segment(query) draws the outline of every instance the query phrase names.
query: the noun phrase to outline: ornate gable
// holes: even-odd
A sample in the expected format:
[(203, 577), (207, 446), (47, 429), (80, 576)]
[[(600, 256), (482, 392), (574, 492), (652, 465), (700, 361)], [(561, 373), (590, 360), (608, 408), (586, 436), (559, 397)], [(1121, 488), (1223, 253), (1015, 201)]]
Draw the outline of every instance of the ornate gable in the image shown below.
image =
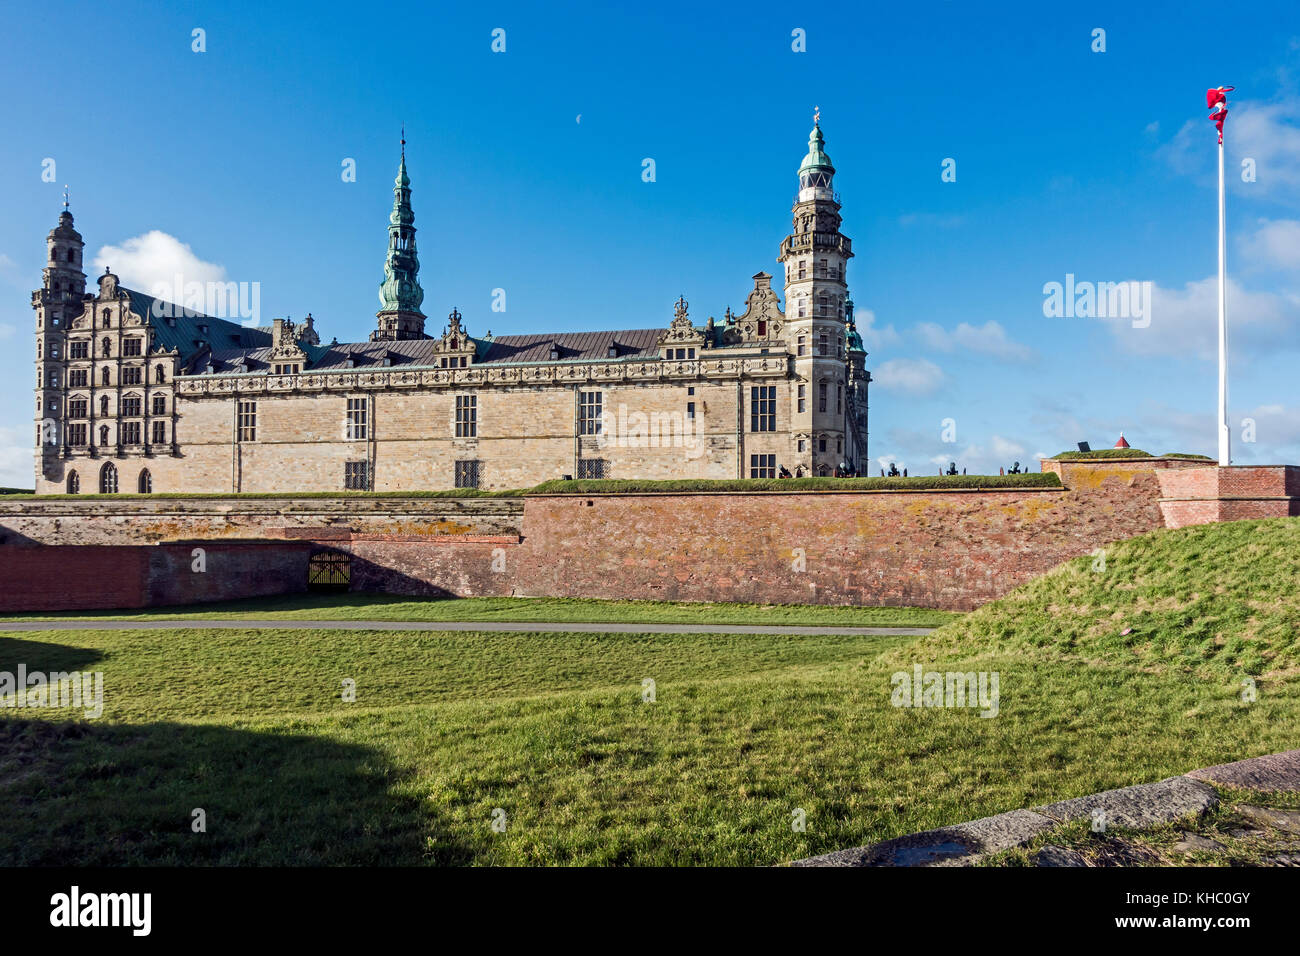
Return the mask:
[(473, 363), (477, 349), (477, 344), (468, 334), (461, 324), (462, 316), (454, 307), (448, 317), (448, 323), (441, 338), (434, 344), (433, 351), (438, 357), (439, 367), (466, 367)]
[(727, 315), (727, 327), (723, 340), (729, 345), (783, 341), (784, 317), (777, 294), (771, 287), (772, 276), (762, 271), (753, 277), (755, 286), (746, 299), (746, 310), (741, 316), (734, 316), (728, 308)]
[[(660, 337), (658, 344), (661, 349), (686, 347), (694, 349), (704, 347), (705, 335), (694, 327), (688, 315), (688, 302), (680, 296), (675, 305), (675, 316), (666, 332)], [(672, 359), (674, 354), (670, 353), (664, 356)]]

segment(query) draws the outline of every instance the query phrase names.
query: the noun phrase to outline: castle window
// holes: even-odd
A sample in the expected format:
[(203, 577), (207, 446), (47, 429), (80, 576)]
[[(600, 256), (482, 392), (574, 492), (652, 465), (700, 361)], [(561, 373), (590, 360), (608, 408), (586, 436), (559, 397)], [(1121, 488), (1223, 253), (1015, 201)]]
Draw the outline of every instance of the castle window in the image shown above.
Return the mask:
[(69, 359), (85, 359), (89, 357), (89, 341), (81, 340), (83, 341), (74, 341), (69, 344)]
[(49, 358), (57, 360), (59, 357), (59, 346), (57, 342), (51, 342), (49, 345)]
[(454, 487), (459, 488), (478, 488), (480, 480), (480, 462), (476, 460), (459, 460), (454, 462)]
[(142, 384), (143, 369), (138, 366), (123, 368), (120, 385), (137, 385)]
[(128, 338), (123, 340), (123, 356), (138, 356), (142, 354), (142, 340), (138, 338)]
[(69, 473), (66, 480), (66, 493), (70, 495), (78, 494), (80, 486), (79, 477), (76, 471), (72, 469)]
[(798, 317), (805, 317), (806, 313), (806, 299), (801, 297), (798, 301)]
[(106, 367), (101, 370), (101, 384), (106, 387), (110, 385), (110, 369)]
[(806, 354), (806, 336), (799, 336), (797, 339), (797, 356), (803, 356)]
[(607, 357), (612, 359), (618, 357), (618, 350), (616, 345), (611, 344), (607, 351)]
[(838, 414), (842, 413), (843, 387), (837, 384), (837, 398), (836, 405)]
[(237, 426), (237, 440), (241, 442), (256, 440), (256, 427), (257, 405), (256, 401), (239, 401), (237, 412), (238, 419)]
[(552, 345), (549, 352), (549, 358), (552, 360), (559, 360), (559, 351), (558, 346)]
[(477, 395), (457, 395), (456, 399), (455, 418), (455, 437), (462, 438), (472, 438), (477, 437)]
[(776, 478), (776, 454), (755, 454), (750, 456), (751, 460), (750, 478)]
[(798, 265), (798, 279), (806, 279), (806, 260), (799, 260)]
[(87, 417), (87, 400), (83, 399), (74, 399), (69, 401), (68, 406), (68, 417), (73, 418), (83, 418)]
[(818, 440), (819, 452), (826, 452), (826, 438), (822, 438)]
[(818, 354), (822, 356), (827, 356), (829, 353), (829, 333), (824, 330), (820, 334), (818, 349)]
[(818, 406), (819, 412), (825, 413), (827, 411), (828, 389), (827, 383), (823, 382), (818, 385)]
[(100, 417), (108, 417), (109, 411), (109, 396), (103, 395), (100, 400)]
[(607, 461), (603, 459), (578, 459), (576, 477), (580, 480), (600, 480), (606, 478), (606, 471)]
[(776, 386), (752, 386), (751, 391), (751, 432), (767, 432), (776, 430)]
[(826, 296), (818, 296), (818, 315), (824, 316), (827, 315), (827, 305), (828, 301)]
[(686, 408), (686, 418), (689, 420), (693, 420), (696, 416), (696, 406), (694, 402), (688, 402)]
[(70, 262), (74, 262), (74, 251), (72, 248), (68, 248), (66, 256), (66, 261)]
[(101, 352), (103, 357), (109, 357), (111, 354), (111, 340), (106, 336), (102, 341), (101, 346)]
[(759, 338), (765, 338), (767, 335), (767, 322), (761, 319), (757, 324), (757, 334)]
[(112, 462), (105, 463), (100, 472), (100, 486), (99, 490), (101, 494), (110, 494), (118, 492), (118, 477), (117, 470)]
[(369, 490), (369, 470), (367, 461), (350, 461), (345, 463), (345, 490)]
[(154, 421), (152, 424), (152, 442), (155, 444), (165, 444), (166, 440), (166, 423), (162, 421)]
[(109, 443), (109, 427), (103, 424), (100, 428), (100, 439), (99, 443), (101, 447), (107, 447)]
[(143, 469), (140, 473), (138, 480), (137, 487), (138, 493), (143, 494), (152, 494), (152, 480), (151, 475), (148, 469)]
[(800, 383), (797, 387), (797, 410), (800, 414), (806, 412), (806, 386)]
[(69, 387), (75, 388), (80, 387), (87, 387), (88, 383), (88, 373), (86, 369), (75, 369), (69, 371)]
[(801, 454), (805, 452), (805, 447), (806, 443), (804, 439), (799, 439), (797, 442), (797, 451)]
[(841, 454), (843, 450), (843, 439), (837, 439), (836, 446), (837, 450), (837, 454)]
[(141, 422), (124, 422), (120, 427), (122, 435), (122, 442), (129, 445), (139, 445), (141, 442)]
[(66, 431), (68, 444), (72, 446), (80, 447), (87, 445), (87, 439), (88, 431), (86, 423), (68, 424)]
[(121, 400), (121, 415), (129, 417), (139, 416), (141, 413), (141, 399), (137, 397), (126, 397)]
[(102, 328), (110, 328), (110, 310), (104, 309), (102, 312)]
[(152, 411), (153, 415), (162, 415), (166, 413), (166, 396), (162, 394), (155, 394), (153, 398)]
[(367, 405), (367, 399), (363, 398), (347, 399), (345, 438), (349, 440), (365, 440), (368, 436)]
[(578, 435), (598, 435), (602, 433), (602, 417), (603, 393), (599, 391), (579, 392), (578, 419)]
[(49, 374), (49, 386), (52, 388), (59, 388), (59, 380), (60, 376), (58, 370), (51, 370)]
[(691, 386), (687, 388), (687, 395), (691, 396), (695, 395), (695, 386)]

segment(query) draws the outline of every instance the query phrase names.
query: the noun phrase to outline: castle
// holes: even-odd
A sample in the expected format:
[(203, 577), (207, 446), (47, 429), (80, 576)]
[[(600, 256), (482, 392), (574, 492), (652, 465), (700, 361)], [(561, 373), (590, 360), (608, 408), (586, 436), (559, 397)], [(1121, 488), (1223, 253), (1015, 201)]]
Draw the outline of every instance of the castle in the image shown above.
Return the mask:
[(832, 475), (840, 466), (866, 471), (868, 372), (845, 277), (852, 244), (841, 232), (841, 208), (820, 125), (815, 119), (793, 206), (793, 229), (780, 245), (785, 309), (765, 272), (755, 275), (744, 313), (696, 325), (681, 298), (670, 323), (662, 328), (529, 335), (472, 336), (455, 308), (440, 336), (427, 335), (404, 144), (395, 185), (377, 327), (366, 342), (321, 344), (313, 318), (256, 328), (202, 314), (121, 286), (110, 270), (98, 278), (98, 293), (86, 293), (82, 239), (66, 206), (50, 234), (42, 288), (33, 293), (37, 342), (37, 493), (186, 493), (523, 488), (555, 478), (724, 478)]

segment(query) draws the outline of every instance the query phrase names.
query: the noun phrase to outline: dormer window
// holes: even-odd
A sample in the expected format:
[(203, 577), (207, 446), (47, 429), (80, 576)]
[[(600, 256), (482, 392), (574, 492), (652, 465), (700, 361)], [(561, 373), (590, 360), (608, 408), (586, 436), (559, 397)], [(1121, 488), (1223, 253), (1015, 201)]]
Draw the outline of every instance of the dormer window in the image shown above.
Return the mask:
[(559, 349), (557, 345), (552, 345), (550, 349), (549, 356), (550, 360), (558, 360), (560, 355)]
[(607, 357), (612, 359), (618, 357), (618, 350), (617, 345), (611, 344), (607, 351)]
[(209, 335), (209, 326), (206, 324), (199, 324), (198, 328), (201, 334), (205, 335)]

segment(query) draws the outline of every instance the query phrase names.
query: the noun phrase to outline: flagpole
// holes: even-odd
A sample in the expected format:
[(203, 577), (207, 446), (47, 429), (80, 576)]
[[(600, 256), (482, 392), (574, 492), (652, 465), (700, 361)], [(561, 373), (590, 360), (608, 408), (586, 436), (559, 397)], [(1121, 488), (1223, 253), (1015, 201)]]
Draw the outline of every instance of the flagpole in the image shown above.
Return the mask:
[(1219, 360), (1218, 425), (1218, 457), (1220, 466), (1230, 466), (1230, 433), (1228, 424), (1226, 306), (1226, 214), (1224, 148), (1221, 134), (1218, 146), (1218, 223), (1219, 227), (1218, 244), (1218, 354)]

